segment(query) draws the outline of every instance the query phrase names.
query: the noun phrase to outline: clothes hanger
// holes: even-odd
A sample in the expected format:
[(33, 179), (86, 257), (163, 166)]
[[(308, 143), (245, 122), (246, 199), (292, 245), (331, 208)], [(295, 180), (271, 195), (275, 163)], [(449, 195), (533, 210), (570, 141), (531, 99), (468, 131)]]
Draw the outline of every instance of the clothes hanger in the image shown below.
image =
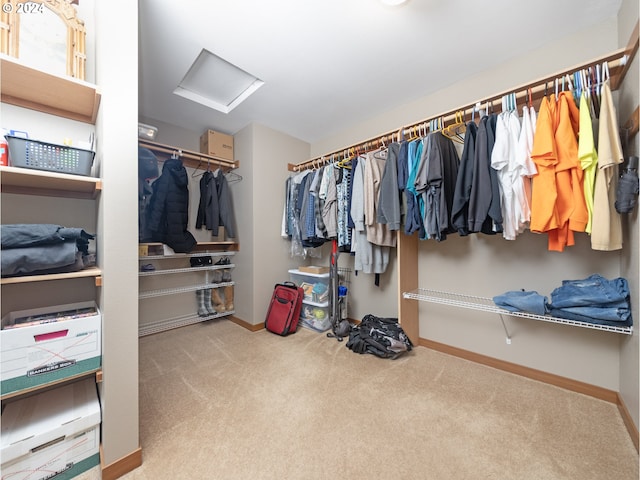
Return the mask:
[(442, 134), (448, 138), (458, 143), (464, 143), (464, 137), (462, 136), (466, 131), (466, 126), (464, 122), (464, 111), (456, 111), (454, 114), (454, 123), (448, 126), (442, 127)]

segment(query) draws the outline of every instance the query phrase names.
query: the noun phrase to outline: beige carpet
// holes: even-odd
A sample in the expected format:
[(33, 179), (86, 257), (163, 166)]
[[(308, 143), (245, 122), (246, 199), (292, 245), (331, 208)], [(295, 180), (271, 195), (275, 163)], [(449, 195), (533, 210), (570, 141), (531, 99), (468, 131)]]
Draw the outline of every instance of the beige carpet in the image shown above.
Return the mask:
[(285, 339), (265, 331), (253, 333), (224, 319), (145, 337), (140, 340), (140, 424), (143, 466), (121, 478), (128, 480), (201, 479), (503, 479), (638, 480), (638, 456), (615, 405), (420, 347), (397, 361), (353, 353), (336, 340), (303, 328)]

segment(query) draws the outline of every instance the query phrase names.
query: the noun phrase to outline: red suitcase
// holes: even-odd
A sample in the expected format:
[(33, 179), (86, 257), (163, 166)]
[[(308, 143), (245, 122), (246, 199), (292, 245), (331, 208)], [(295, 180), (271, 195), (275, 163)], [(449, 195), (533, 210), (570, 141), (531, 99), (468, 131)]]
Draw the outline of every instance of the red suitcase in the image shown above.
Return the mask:
[(269, 305), (265, 322), (265, 328), (271, 332), (284, 336), (296, 332), (300, 316), (304, 294), (303, 289), (292, 282), (283, 282), (285, 283), (275, 285), (274, 291)]

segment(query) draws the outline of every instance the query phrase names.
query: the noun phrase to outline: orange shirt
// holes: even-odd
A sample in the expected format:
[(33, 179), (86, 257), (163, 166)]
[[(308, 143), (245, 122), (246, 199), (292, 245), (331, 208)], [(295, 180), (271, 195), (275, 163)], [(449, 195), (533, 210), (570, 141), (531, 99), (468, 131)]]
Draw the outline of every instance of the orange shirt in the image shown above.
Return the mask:
[(557, 196), (555, 167), (558, 162), (555, 139), (556, 119), (556, 112), (555, 97), (543, 98), (537, 119), (531, 157), (537, 168), (538, 172), (532, 179), (532, 196), (530, 230), (539, 234), (559, 227), (559, 223), (556, 208), (556, 200)]
[(565, 246), (575, 245), (573, 231), (584, 231), (588, 220), (588, 213), (584, 196), (583, 179), (583, 173), (578, 156), (579, 111), (570, 93), (566, 92), (561, 92), (558, 99), (558, 122), (554, 137), (558, 159), (555, 169), (557, 195), (556, 200), (556, 210), (559, 224), (558, 228), (549, 232), (549, 250), (558, 251), (563, 251)]

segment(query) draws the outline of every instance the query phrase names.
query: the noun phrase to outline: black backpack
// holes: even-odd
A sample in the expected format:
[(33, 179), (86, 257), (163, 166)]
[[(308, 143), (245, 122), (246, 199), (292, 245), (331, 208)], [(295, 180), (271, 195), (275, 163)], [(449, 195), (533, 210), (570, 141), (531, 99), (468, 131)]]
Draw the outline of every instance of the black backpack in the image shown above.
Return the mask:
[(360, 324), (351, 328), (349, 335), (349, 339), (346, 346), (354, 352), (362, 354), (367, 353), (375, 355), (382, 358), (389, 358), (394, 359), (402, 354), (411, 350), (413, 346), (412, 342), (405, 333), (396, 318), (383, 318), (375, 316), (371, 314), (367, 314), (362, 320)]

